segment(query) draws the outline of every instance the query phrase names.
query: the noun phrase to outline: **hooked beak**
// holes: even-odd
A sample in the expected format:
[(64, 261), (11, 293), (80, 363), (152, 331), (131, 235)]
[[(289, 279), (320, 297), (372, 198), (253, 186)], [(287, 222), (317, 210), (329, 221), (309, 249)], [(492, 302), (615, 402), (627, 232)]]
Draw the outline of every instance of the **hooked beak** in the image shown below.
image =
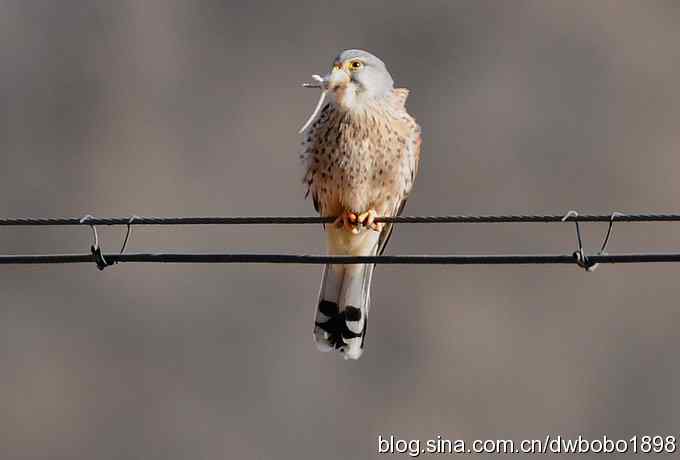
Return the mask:
[(324, 77), (315, 74), (311, 76), (315, 82), (313, 83), (303, 83), (302, 86), (308, 88), (319, 88), (325, 91), (334, 90), (339, 87), (345, 86), (350, 82), (351, 78), (348, 72), (336, 64), (328, 75), (327, 73)]
[(331, 73), (327, 74), (323, 79), (322, 85), (325, 90), (333, 90), (339, 87), (347, 85), (350, 81), (350, 77), (347, 71), (337, 66), (334, 66)]

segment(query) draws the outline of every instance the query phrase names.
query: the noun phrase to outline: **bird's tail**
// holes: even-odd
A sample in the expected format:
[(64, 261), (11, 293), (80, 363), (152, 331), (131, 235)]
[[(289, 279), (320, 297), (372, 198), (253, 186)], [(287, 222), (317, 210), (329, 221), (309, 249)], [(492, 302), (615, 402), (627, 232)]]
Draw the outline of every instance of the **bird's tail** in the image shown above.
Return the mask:
[(357, 359), (362, 355), (367, 323), (367, 317), (370, 301), (370, 287), (374, 264), (357, 264), (355, 265), (326, 265), (324, 269), (315, 321), (314, 338), (318, 348), (322, 351), (338, 350), (343, 353), (346, 359)]

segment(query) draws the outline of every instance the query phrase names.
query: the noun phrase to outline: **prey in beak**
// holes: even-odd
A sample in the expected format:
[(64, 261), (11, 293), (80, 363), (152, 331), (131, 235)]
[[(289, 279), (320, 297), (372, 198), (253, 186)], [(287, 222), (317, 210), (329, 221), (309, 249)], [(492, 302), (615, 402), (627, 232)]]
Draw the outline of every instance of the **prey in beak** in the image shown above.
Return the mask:
[(332, 90), (342, 87), (349, 83), (350, 79), (350, 75), (346, 70), (342, 68), (340, 64), (336, 64), (330, 73), (322, 77), (316, 74), (312, 75), (313, 82), (303, 83), (302, 86), (306, 88), (319, 88), (325, 91)]
[(325, 100), (326, 96), (329, 91), (336, 93), (336, 99), (339, 99), (340, 92), (344, 92), (351, 79), (349, 73), (339, 64), (335, 64), (330, 73), (322, 77), (316, 74), (312, 75), (313, 82), (303, 83), (302, 86), (306, 88), (318, 88), (322, 90), (319, 100), (313, 112), (303, 126), (298, 132), (301, 133), (305, 131), (317, 116), (321, 109)]
[(346, 69), (342, 68), (340, 64), (335, 64), (332, 71), (323, 78), (323, 85), (325, 90), (335, 91), (344, 88), (350, 81), (350, 76)]

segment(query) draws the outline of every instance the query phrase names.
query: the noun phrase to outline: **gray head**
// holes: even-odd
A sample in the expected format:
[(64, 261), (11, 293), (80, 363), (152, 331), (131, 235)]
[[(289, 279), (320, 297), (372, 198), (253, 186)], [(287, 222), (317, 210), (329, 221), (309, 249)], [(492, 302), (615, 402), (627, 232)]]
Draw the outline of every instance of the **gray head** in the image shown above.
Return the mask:
[(335, 58), (331, 72), (324, 77), (323, 85), (330, 93), (334, 94), (337, 103), (347, 109), (359, 108), (369, 101), (389, 95), (393, 88), (393, 80), (384, 63), (377, 57), (366, 51), (355, 49), (350, 49), (342, 52)]

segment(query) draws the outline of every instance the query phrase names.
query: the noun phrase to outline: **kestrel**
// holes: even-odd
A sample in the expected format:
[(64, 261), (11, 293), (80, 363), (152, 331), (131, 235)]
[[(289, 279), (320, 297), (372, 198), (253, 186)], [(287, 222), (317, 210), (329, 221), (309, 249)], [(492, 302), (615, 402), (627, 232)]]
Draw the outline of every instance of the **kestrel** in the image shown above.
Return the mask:
[[(409, 91), (403, 88), (394, 88), (393, 80), (384, 63), (377, 57), (365, 51), (353, 49), (341, 52), (334, 60), (331, 72), (322, 78), (315, 75), (318, 84), (305, 86), (321, 87), (322, 95), (316, 110), (303, 129), (303, 159), (306, 170), (304, 180), (312, 197), (315, 209), (324, 217), (338, 217), (334, 225), (325, 226), (328, 255), (372, 256), (383, 253), (392, 231), (392, 225), (374, 222), (375, 216), (396, 216), (402, 212), (417, 173), (421, 142), (420, 127), (406, 111), (405, 104)], [(318, 348), (323, 351), (339, 350), (347, 358), (358, 359), (362, 354), (369, 310), (370, 287), (374, 264), (350, 264), (346, 265), (326, 265), (323, 274), (315, 319), (314, 338)]]

